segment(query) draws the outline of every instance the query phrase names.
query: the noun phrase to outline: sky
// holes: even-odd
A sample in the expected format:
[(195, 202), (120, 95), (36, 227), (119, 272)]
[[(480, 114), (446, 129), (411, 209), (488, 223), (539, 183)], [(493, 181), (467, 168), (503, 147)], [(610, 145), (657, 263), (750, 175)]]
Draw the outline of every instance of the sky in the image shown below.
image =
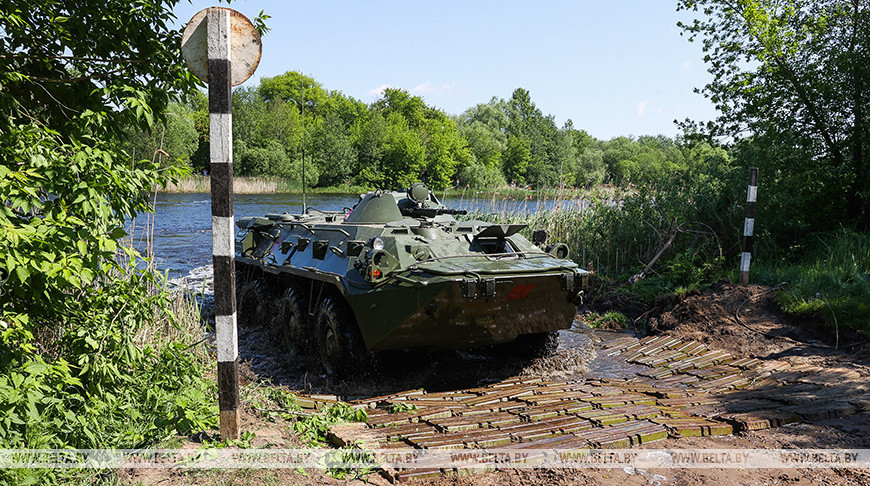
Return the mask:
[[(684, 12), (676, 12), (676, 0), (546, 0), (539, 2), (472, 0), (405, 1), (373, 0), (319, 1), (235, 0), (228, 6), (253, 19), (261, 10), (272, 17), (266, 23), (272, 29), (263, 39), (262, 59), (255, 74), (241, 86), (257, 86), (259, 79), (297, 70), (317, 80), (325, 90), (336, 90), (369, 104), (378, 99), (384, 87), (402, 88), (451, 115), (458, 115), (475, 104), (486, 103), (493, 97), (508, 99), (519, 86), (529, 91), (533, 102), (545, 114), (552, 114), (558, 127), (571, 118), (574, 126), (603, 141), (619, 136), (662, 135), (672, 137), (681, 133), (674, 120), (708, 121), (717, 115), (711, 103), (693, 90), (710, 82), (699, 43), (690, 43), (675, 24), (690, 19)], [(181, 26), (201, 9), (220, 4), (216, 0), (180, 2), (174, 11)]]

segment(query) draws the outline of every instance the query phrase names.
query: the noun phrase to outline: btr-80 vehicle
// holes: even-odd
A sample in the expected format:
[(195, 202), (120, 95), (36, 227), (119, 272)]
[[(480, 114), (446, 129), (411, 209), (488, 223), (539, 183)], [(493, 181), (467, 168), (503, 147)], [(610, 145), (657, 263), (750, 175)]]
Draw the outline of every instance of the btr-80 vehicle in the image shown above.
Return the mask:
[(532, 243), (518, 232), (527, 225), (455, 220), (463, 211), (446, 208), (426, 186), (419, 182), (403, 192), (376, 191), (361, 196), (355, 206), (340, 212), (309, 209), (303, 214), (269, 214), (264, 217), (245, 217), (238, 220), (236, 265), (239, 321), (243, 325), (252, 321), (269, 322), (297, 349), (314, 349), (327, 374), (342, 375), (363, 368), (368, 356), (379, 351), (422, 348), (433, 350), (471, 348), (515, 341), (517, 350), (538, 350), (552, 344), (556, 331), (570, 327), (589, 274), (568, 258), (568, 248), (563, 244), (546, 245), (546, 232), (535, 231)]

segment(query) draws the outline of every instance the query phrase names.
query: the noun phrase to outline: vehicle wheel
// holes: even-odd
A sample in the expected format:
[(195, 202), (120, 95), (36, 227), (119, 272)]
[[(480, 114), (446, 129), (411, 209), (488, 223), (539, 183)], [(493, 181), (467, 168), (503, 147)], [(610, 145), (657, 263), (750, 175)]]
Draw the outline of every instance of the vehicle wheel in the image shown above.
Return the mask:
[(274, 314), (271, 323), (272, 329), (276, 331), (278, 339), (287, 347), (292, 347), (300, 351), (306, 350), (312, 340), (311, 332), (306, 323), (298, 293), (293, 288), (288, 288), (281, 296), (274, 301)]
[(522, 359), (532, 359), (551, 355), (555, 350), (558, 344), (558, 330), (549, 332), (521, 335), (517, 337), (514, 341), (507, 344), (508, 352), (513, 356)]
[(327, 374), (337, 378), (343, 378), (352, 376), (362, 371), (365, 363), (365, 351), (362, 339), (351, 311), (342, 301), (334, 297), (328, 297), (321, 302), (316, 315), (317, 335), (317, 343), (322, 365)]
[(237, 313), (237, 320), (240, 327), (253, 327), (260, 324), (261, 310), (263, 303), (264, 293), (259, 282), (255, 281), (251, 281), (240, 285), (237, 289), (237, 302), (238, 306)]

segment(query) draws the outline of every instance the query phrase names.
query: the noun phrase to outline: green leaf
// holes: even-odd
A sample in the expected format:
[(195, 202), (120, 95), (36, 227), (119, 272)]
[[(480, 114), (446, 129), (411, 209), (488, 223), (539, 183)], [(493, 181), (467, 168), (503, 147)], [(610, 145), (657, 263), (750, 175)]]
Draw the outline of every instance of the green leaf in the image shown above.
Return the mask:
[(18, 278), (21, 283), (27, 283), (30, 273), (26, 266), (18, 266), (14, 268)]
[(24, 370), (32, 375), (37, 375), (49, 369), (49, 366), (44, 363), (38, 362), (30, 362), (24, 366)]

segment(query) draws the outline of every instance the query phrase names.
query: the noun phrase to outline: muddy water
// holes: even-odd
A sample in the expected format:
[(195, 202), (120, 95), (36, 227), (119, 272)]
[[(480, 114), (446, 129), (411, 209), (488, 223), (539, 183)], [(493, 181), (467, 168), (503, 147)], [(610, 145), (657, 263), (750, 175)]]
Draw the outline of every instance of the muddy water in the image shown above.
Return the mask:
[[(553, 353), (548, 356), (532, 359), (520, 359), (498, 346), (472, 350), (425, 352), (399, 352), (381, 353), (375, 358), (370, 370), (360, 377), (351, 381), (335, 381), (322, 374), (311, 350), (296, 350), (283, 347), (279, 338), (268, 326), (260, 325), (239, 328), (239, 350), (241, 359), (258, 378), (305, 393), (331, 394), (351, 398), (376, 396), (412, 389), (423, 388), (428, 391), (441, 391), (482, 386), (513, 376), (531, 376), (557, 380), (582, 380), (588, 377), (605, 378), (632, 378), (645, 367), (629, 363), (597, 352), (604, 344), (626, 334), (592, 330), (577, 320), (570, 329), (559, 332), (558, 344)], [(202, 305), (203, 320), (213, 328), (213, 294), (211, 267), (196, 267), (183, 279), (174, 279), (169, 282), (174, 286), (187, 289), (199, 294), (198, 299)]]
[[(595, 356), (587, 364), (586, 376), (598, 378), (616, 379), (635, 378), (639, 372), (649, 371), (649, 368), (638, 364), (628, 363), (623, 359), (596, 352)], [(596, 349), (606, 346), (609, 342), (621, 337), (632, 336), (632, 333), (591, 330), (585, 324), (579, 321), (575, 321), (571, 329), (560, 332), (560, 346), (573, 347), (587, 346), (586, 341), (591, 341)]]
[(250, 369), (260, 378), (305, 393), (337, 395), (349, 399), (363, 398), (422, 388), (430, 392), (469, 388), (491, 384), (512, 376), (542, 377), (554, 380), (582, 380), (588, 377), (619, 378), (632, 378), (643, 367), (597, 353), (600, 345), (615, 338), (617, 333), (593, 331), (577, 321), (572, 329), (559, 332), (558, 346), (551, 355), (533, 359), (521, 359), (506, 353), (503, 348), (495, 346), (484, 349), (430, 352), (404, 352), (382, 353), (375, 358), (370, 370), (358, 378), (347, 381), (336, 381), (322, 374), (310, 353), (282, 349), (275, 344), (280, 341), (265, 327), (240, 329), (239, 345), (241, 359), (250, 363)]

